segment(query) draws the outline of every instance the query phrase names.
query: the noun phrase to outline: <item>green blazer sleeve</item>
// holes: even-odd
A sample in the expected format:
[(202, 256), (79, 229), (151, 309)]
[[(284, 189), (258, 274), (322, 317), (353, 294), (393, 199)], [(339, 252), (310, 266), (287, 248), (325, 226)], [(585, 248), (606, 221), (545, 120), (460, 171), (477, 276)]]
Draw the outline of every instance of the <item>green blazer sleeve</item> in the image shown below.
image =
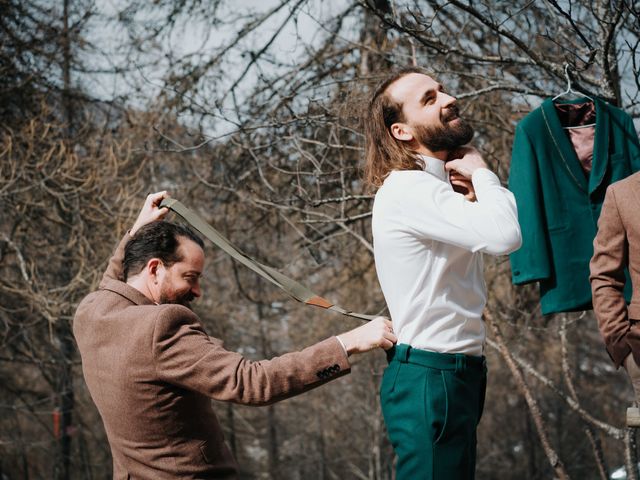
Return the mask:
[(627, 144), (629, 149), (629, 154), (631, 166), (631, 171), (634, 172), (640, 171), (640, 143), (635, 128), (632, 118), (628, 115), (626, 119), (625, 132), (626, 137), (627, 136), (628, 140)]
[(519, 125), (516, 130), (512, 153), (512, 157), (509, 182), (509, 189), (513, 192), (516, 199), (518, 214), (522, 236), (522, 247), (510, 255), (512, 274), (512, 280), (514, 284), (524, 284), (545, 279), (551, 276), (551, 265), (546, 234), (546, 222), (544, 218), (544, 209), (542, 196), (541, 181), (532, 143), (525, 131)]

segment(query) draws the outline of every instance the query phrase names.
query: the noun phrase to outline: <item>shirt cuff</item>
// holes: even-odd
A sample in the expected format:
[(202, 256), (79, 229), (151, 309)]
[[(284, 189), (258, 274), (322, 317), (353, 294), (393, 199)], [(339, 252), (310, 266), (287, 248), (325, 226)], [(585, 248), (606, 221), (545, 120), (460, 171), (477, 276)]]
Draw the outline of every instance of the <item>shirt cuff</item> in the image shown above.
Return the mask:
[(478, 168), (473, 172), (472, 177), (472, 182), (475, 188), (477, 183), (484, 183), (493, 184), (501, 186), (500, 180), (495, 173), (487, 168)]
[(342, 348), (346, 356), (349, 357), (349, 355), (347, 351), (346, 347), (343, 342), (340, 338), (341, 337), (337, 336), (336, 337)]

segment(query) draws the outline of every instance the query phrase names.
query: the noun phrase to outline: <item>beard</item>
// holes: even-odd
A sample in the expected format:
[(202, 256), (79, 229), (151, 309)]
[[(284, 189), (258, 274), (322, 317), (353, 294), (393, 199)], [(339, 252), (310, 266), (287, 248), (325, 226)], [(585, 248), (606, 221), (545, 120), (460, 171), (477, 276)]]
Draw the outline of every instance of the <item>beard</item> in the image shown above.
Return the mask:
[[(420, 125), (414, 126), (415, 138), (424, 146), (433, 152), (444, 151), (450, 152), (455, 150), (471, 141), (474, 135), (474, 131), (470, 124), (458, 116), (459, 112), (457, 106), (452, 106), (443, 111), (441, 115), (441, 125), (435, 126), (428, 126)], [(450, 123), (457, 120), (455, 124)]]
[(173, 293), (167, 288), (163, 288), (160, 293), (160, 304), (179, 304), (191, 309), (191, 302), (194, 298), (194, 295), (189, 292), (181, 295)]

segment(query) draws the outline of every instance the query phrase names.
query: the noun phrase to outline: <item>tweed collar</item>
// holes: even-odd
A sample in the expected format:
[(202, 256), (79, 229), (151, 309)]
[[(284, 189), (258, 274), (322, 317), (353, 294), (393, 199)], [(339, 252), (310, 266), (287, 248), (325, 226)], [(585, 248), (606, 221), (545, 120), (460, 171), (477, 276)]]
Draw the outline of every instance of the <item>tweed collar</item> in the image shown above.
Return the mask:
[(155, 303), (148, 298), (140, 291), (124, 282), (116, 280), (109, 279), (99, 288), (102, 290), (108, 290), (118, 294), (137, 305), (152, 305)]

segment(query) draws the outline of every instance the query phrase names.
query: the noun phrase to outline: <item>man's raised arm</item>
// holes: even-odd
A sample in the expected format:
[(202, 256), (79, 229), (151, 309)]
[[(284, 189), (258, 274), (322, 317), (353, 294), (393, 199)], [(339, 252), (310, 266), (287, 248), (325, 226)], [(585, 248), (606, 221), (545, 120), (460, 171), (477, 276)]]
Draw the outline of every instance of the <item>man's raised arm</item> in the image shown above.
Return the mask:
[(100, 283), (101, 288), (107, 281), (112, 280), (124, 281), (123, 270), (124, 248), (133, 235), (143, 226), (154, 221), (162, 220), (168, 213), (168, 208), (158, 208), (162, 200), (169, 197), (166, 191), (161, 192), (153, 193), (148, 195), (142, 208), (132, 228), (126, 232), (124, 236), (120, 241), (110, 260)]

